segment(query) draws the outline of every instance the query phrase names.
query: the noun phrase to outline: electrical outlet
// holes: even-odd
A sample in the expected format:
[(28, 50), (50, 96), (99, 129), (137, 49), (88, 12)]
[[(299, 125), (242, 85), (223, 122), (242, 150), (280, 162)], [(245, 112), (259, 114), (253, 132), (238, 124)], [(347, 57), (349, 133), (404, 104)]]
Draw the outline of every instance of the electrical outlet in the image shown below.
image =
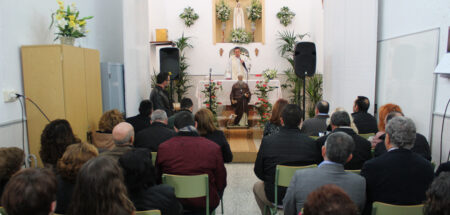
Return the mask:
[(3, 90), (3, 94), (4, 102), (7, 103), (16, 101), (18, 99), (16, 95), (18, 92), (15, 90)]

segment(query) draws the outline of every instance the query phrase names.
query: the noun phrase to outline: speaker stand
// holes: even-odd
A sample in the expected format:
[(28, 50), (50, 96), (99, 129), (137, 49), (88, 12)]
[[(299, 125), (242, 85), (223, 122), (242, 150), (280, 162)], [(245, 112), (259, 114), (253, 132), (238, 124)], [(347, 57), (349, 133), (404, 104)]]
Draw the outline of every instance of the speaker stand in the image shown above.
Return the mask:
[(305, 121), (306, 105), (306, 77), (307, 73), (305, 70), (303, 77), (303, 103), (302, 101), (303, 110), (302, 117), (303, 121)]

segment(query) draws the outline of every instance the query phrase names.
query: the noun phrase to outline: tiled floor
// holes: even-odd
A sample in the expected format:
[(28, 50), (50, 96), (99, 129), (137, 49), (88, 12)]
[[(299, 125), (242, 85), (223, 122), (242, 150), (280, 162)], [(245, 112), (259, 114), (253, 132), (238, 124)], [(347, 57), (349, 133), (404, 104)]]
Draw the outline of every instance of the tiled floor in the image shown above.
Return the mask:
[[(232, 163), (230, 164), (226, 164), (227, 174), (227, 186), (225, 190), (223, 199), (224, 201), (224, 214), (229, 215), (254, 215), (261, 214), (259, 209), (255, 201), (252, 189), (253, 189), (253, 184), (258, 180), (253, 171), (254, 163)], [(219, 207), (216, 211), (216, 214), (223, 214)]]

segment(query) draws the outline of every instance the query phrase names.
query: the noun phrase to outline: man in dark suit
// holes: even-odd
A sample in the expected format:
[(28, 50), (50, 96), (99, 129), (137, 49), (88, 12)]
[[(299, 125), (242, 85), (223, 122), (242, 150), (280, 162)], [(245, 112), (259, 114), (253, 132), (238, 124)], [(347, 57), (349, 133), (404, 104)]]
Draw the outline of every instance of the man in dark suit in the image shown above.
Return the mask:
[(377, 122), (376, 118), (367, 112), (370, 106), (370, 103), (368, 98), (363, 96), (358, 96), (354, 103), (353, 108), (353, 112), (355, 113), (352, 113), (353, 120), (360, 134), (375, 133), (379, 132), (378, 131)]
[(173, 105), (169, 99), (169, 95), (167, 91), (165, 89), (170, 83), (170, 78), (169, 73), (162, 72), (157, 75), (156, 80), (156, 85), (152, 90), (150, 96), (150, 101), (152, 102), (153, 106), (153, 110), (155, 110), (159, 109), (164, 110), (169, 118), (173, 113), (173, 109), (174, 111)]
[(316, 189), (327, 184), (335, 184), (344, 190), (349, 196), (355, 204), (357, 204), (361, 212), (365, 204), (365, 197), (366, 183), (364, 178), (358, 175), (344, 170), (344, 164), (352, 159), (352, 153), (354, 146), (352, 137), (342, 132), (333, 132), (327, 139), (325, 146), (322, 147), (322, 155), (325, 161), (324, 161), (316, 168), (312, 168), (296, 171), (287, 190), (283, 203), (284, 215), (298, 215), (304, 204), (308, 195)]
[[(272, 202), (274, 202), (274, 192), (275, 170), (277, 164), (296, 165), (303, 165), (318, 164), (321, 159), (321, 154), (315, 147), (314, 140), (302, 133), (300, 131), (298, 127), (301, 121), (301, 110), (297, 105), (289, 104), (283, 110), (281, 118), (281, 124), (284, 126), (280, 129), (279, 133), (264, 137), (257, 155), (254, 168), (254, 171), (256, 175), (261, 181), (256, 182), (253, 188), (256, 201), (263, 214), (265, 205), (272, 207)], [(278, 198), (280, 205), (287, 189), (283, 187), (278, 187)]]
[(329, 104), (327, 101), (323, 100), (316, 104), (315, 112), (316, 116), (313, 118), (308, 119), (303, 122), (302, 126), (300, 131), (308, 136), (320, 136), (319, 133), (325, 133), (327, 130), (326, 119), (330, 116), (328, 115), (329, 109)]
[[(182, 112), (176, 117), (174, 124), (178, 135), (166, 141), (159, 146), (158, 153), (156, 160), (156, 166), (160, 180), (162, 173), (185, 175), (189, 175), (208, 174), (209, 184), (210, 210), (214, 210), (218, 206), (226, 185), (226, 171), (223, 160), (221, 148), (215, 143), (198, 135), (193, 115), (187, 112)], [(197, 212), (204, 212), (206, 203), (205, 198), (201, 198), (179, 199), (185, 209), (189, 210), (193, 210)]]
[(152, 112), (152, 108), (153, 104), (150, 100), (142, 100), (139, 107), (139, 114), (135, 116), (127, 118), (126, 121), (132, 125), (136, 134), (140, 132), (142, 130), (149, 127), (150, 125), (150, 116)]
[(398, 116), (389, 121), (386, 127), (386, 133), (385, 144), (388, 152), (365, 163), (360, 174), (366, 179), (367, 195), (367, 199), (366, 208), (363, 214), (370, 214), (373, 202), (377, 201), (391, 204), (404, 205), (422, 204), (426, 198), (425, 193), (427, 189), (434, 177), (433, 168), (430, 162), (410, 150), (414, 145), (416, 134), (416, 129), (412, 120), (406, 117)]
[(167, 127), (167, 117), (166, 113), (162, 110), (154, 110), (151, 116), (151, 126), (139, 132), (136, 136), (135, 147), (143, 148), (147, 148), (153, 152), (157, 152), (160, 144), (176, 135), (175, 132)]
[[(371, 151), (371, 145), (369, 141), (362, 137), (357, 134), (350, 126), (351, 122), (349, 114), (345, 111), (336, 111), (331, 117), (331, 123), (332, 133), (339, 132), (344, 132), (352, 137), (355, 144), (355, 147), (352, 153), (353, 157), (350, 161), (345, 164), (345, 169), (361, 169), (364, 163), (368, 160), (372, 158)], [(317, 149), (320, 150), (324, 144), (329, 135), (316, 139)]]
[[(411, 149), (411, 151), (416, 153), (428, 160), (431, 161), (431, 153), (430, 148), (428, 142), (424, 136), (416, 132), (416, 136), (414, 145)], [(384, 143), (385, 137), (386, 134), (384, 134), (379, 137), (382, 141), (376, 145), (374, 153), (375, 157), (381, 156), (383, 154), (387, 152), (386, 147)], [(395, 112), (391, 112), (386, 116), (385, 123), (386, 124), (393, 118), (397, 116), (404, 116), (403, 113), (394, 111)]]
[(178, 114), (184, 111), (187, 112), (192, 113), (193, 111), (193, 103), (191, 99), (189, 98), (183, 98), (180, 102), (180, 111), (176, 113), (170, 117), (168, 119), (168, 128), (173, 129), (174, 129), (174, 121), (177, 115)]

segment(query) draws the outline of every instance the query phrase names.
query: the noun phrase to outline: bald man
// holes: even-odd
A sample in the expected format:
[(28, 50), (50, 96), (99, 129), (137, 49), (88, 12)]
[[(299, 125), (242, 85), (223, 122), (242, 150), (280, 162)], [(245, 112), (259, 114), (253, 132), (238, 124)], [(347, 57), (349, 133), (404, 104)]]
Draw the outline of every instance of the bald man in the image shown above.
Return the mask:
[(134, 139), (134, 130), (133, 126), (129, 123), (125, 122), (121, 122), (114, 127), (112, 132), (113, 140), (115, 144), (115, 147), (111, 150), (101, 153), (101, 156), (108, 156), (115, 160), (117, 162), (120, 157), (127, 152), (131, 150), (133, 145)]

